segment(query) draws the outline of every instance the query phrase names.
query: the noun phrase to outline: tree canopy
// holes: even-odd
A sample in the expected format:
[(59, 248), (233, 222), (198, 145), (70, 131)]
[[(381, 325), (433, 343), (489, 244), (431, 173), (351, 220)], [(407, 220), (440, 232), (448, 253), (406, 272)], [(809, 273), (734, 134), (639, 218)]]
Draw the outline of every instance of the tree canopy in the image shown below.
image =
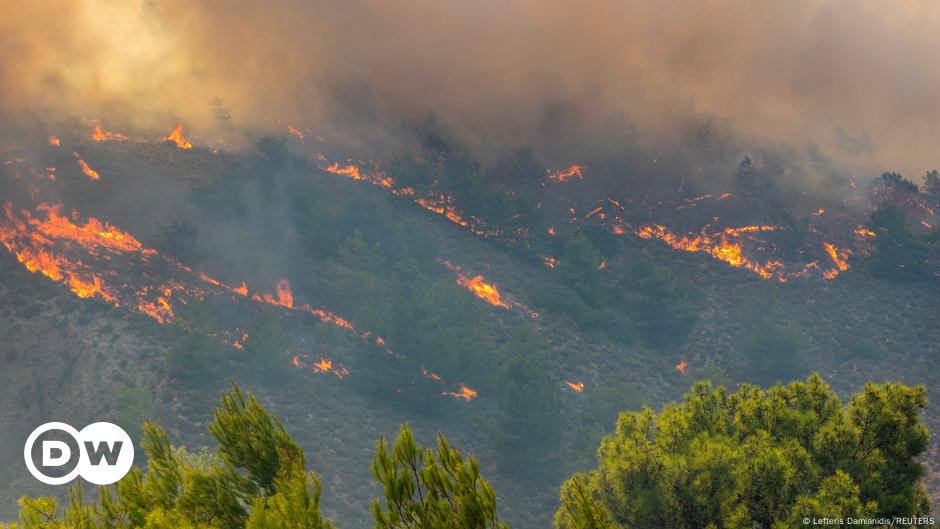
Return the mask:
[(798, 527), (803, 517), (885, 517), (922, 515), (929, 512), (929, 501), (919, 479), (925, 471), (916, 459), (927, 447), (929, 435), (919, 416), (926, 403), (925, 389), (893, 383), (869, 384), (845, 405), (817, 374), (804, 381), (765, 390), (746, 384), (733, 394), (704, 382), (696, 384), (680, 403), (668, 405), (658, 414), (649, 409), (620, 414), (614, 434), (603, 439), (598, 453), (599, 467), (574, 476), (564, 484), (555, 523), (562, 529), (641, 528), (771, 528)]
[[(86, 502), (81, 486), (72, 487), (63, 510), (54, 497), (22, 498), (19, 523), (0, 525), (1, 529), (333, 529), (334, 525), (320, 513), (321, 486), (317, 474), (307, 471), (304, 453), (279, 420), (268, 413), (255, 397), (234, 386), (223, 393), (209, 430), (219, 445), (215, 451), (190, 452), (172, 446), (165, 432), (155, 424), (145, 423), (141, 446), (147, 458), (146, 472), (136, 467), (113, 486), (101, 488), (98, 501)], [(496, 496), (481, 475), (475, 459), (463, 457), (440, 435), (437, 451), (424, 451), (416, 442), (408, 426), (402, 427), (391, 454), (381, 440), (373, 466), (376, 478), (385, 488), (386, 511), (376, 498), (373, 511), (377, 529), (407, 528), (424, 529), (505, 529), (495, 513)]]

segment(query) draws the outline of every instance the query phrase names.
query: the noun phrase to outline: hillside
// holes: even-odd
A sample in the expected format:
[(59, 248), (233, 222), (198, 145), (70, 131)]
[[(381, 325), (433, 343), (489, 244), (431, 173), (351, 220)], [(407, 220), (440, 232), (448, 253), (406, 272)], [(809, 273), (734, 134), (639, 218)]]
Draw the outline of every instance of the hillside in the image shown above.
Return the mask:
[[(503, 182), (522, 162), (492, 170), (486, 185), (468, 177), (481, 171), (475, 163), (443, 150), (440, 163), (399, 159), (366, 162), (325, 155), (287, 138), (264, 138), (255, 152), (237, 153), (158, 142), (95, 142), (76, 130), (30, 159), (3, 165), (3, 202), (10, 202), (3, 233), (10, 252), (0, 257), (0, 357), (6, 362), (0, 414), (6, 432), (0, 445), (0, 466), (14, 470), (1, 491), (0, 520), (15, 516), (14, 495), (42, 493), (20, 465), (20, 438), (38, 423), (63, 417), (78, 423), (110, 418), (131, 427), (142, 419), (159, 419), (177, 442), (191, 448), (209, 443), (204, 427), (219, 390), (232, 379), (257, 395), (303, 447), (324, 484), (323, 509), (341, 527), (368, 527), (368, 501), (378, 493), (367, 466), (376, 439), (408, 421), (425, 446), (441, 431), (462, 451), (478, 456), (512, 528), (546, 527), (557, 506), (560, 483), (573, 472), (593, 467), (598, 440), (612, 429), (618, 410), (657, 407), (680, 396), (703, 377), (725, 385), (797, 380), (816, 370), (843, 396), (871, 381), (891, 380), (940, 388), (935, 362), (940, 355), (940, 281), (931, 275), (894, 277), (872, 271), (874, 248), (851, 233), (868, 218), (852, 204), (820, 221), (815, 203), (792, 207), (788, 234), (802, 229), (803, 237), (792, 241), (777, 233), (722, 236), (722, 226), (785, 225), (753, 202), (712, 190), (708, 200), (691, 188), (676, 196), (672, 182), (640, 193), (591, 185), (591, 167), (564, 178), (565, 169), (525, 168), (516, 189)], [(116, 249), (93, 237), (86, 247), (76, 236), (45, 248), (64, 257), (58, 270), (97, 274), (102, 282), (86, 293), (72, 282), (28, 271), (13, 254), (36, 241), (12, 229), (25, 219), (53, 218), (40, 204), (62, 204), (60, 216), (79, 228), (97, 217), (140, 243)], [(676, 233), (706, 234), (705, 250), (685, 251), (672, 238), (645, 235), (642, 228), (667, 219)], [(746, 262), (725, 259), (720, 246), (729, 242), (748, 255)], [(940, 410), (931, 402), (925, 420), (933, 433), (940, 427)], [(937, 474), (927, 482), (934, 501), (940, 498)], [(73, 151), (100, 177), (87, 178)], [(928, 465), (940, 465), (935, 441)], [(836, 256), (829, 260), (824, 244), (836, 244)], [(40, 168), (56, 167), (54, 181)], [(537, 452), (525, 452), (536, 437)]]

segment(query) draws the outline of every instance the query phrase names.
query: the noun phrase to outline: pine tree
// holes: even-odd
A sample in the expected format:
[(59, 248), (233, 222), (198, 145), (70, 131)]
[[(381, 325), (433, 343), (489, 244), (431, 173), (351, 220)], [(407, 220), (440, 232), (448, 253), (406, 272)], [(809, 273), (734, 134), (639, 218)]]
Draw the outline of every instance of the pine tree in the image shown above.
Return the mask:
[(376, 529), (509, 529), (497, 518), (495, 493), (488, 483), (481, 477), (477, 461), (471, 457), (464, 459), (458, 451), (450, 447), (443, 435), (438, 437), (437, 450), (423, 449), (415, 440), (409, 427), (403, 424), (390, 452), (384, 438), (379, 442), (372, 466), (373, 476), (384, 486), (384, 503), (378, 499), (373, 500), (372, 511)]
[(817, 374), (803, 381), (764, 390), (745, 384), (734, 395), (700, 382), (677, 404), (667, 405), (658, 415), (649, 409), (620, 415), (615, 433), (601, 441), (598, 468), (570, 479), (563, 487), (555, 524), (562, 529), (682, 529), (694, 527), (721, 529), (757, 527), (775, 529), (800, 526), (803, 517), (887, 517), (929, 514), (929, 501), (919, 480), (925, 471), (916, 458), (926, 450), (929, 436), (920, 418), (926, 402), (925, 388), (890, 383), (868, 385), (845, 406)]

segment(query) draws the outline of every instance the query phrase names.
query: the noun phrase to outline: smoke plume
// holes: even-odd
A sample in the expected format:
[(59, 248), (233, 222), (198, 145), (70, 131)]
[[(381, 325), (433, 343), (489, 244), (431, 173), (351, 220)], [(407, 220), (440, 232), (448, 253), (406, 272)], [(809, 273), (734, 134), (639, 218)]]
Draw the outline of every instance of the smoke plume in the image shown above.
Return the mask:
[(17, 2), (0, 0), (0, 111), (9, 116), (48, 120), (87, 118), (140, 129), (167, 129), (182, 118), (198, 136), (236, 137), (235, 131), (281, 130), (286, 123), (317, 129), (353, 120), (364, 128), (393, 127), (433, 115), (482, 155), (529, 144), (544, 152), (562, 145), (576, 151), (597, 141), (613, 115), (626, 115), (646, 139), (671, 138), (677, 122), (692, 109), (721, 118), (743, 141), (782, 144), (798, 149), (815, 148), (831, 157), (879, 168), (901, 169), (915, 176), (936, 165), (940, 131), (940, 106), (935, 103), (940, 73), (940, 6), (933, 2), (860, 0), (795, 2), (608, 0), (565, 2), (527, 0), (460, 2), (417, 0), (398, 2), (269, 0), (140, 1), (102, 0)]

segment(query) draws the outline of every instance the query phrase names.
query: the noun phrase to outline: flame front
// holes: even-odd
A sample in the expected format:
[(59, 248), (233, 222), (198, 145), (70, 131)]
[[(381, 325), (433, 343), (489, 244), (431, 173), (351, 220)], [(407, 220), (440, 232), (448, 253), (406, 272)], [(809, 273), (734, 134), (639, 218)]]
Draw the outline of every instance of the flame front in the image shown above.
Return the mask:
[(583, 393), (584, 389), (584, 384), (581, 382), (573, 382), (566, 380), (564, 382), (568, 388), (577, 393)]
[(82, 158), (78, 158), (77, 162), (81, 168), (83, 173), (91, 179), (94, 180), (100, 180), (100, 176), (98, 172), (91, 168)]
[(305, 143), (303, 134), (301, 131), (290, 125), (287, 126), (288, 133), (302, 143)]
[(162, 141), (169, 141), (174, 143), (179, 149), (192, 149), (192, 145), (183, 135), (183, 123), (179, 122), (171, 132), (166, 136), (162, 138)]
[(477, 397), (478, 393), (474, 390), (464, 385), (460, 385), (457, 391), (447, 391), (442, 394), (448, 396), (467, 401), (469, 401)]
[(847, 250), (840, 250), (833, 245), (827, 242), (823, 242), (823, 247), (835, 266), (836, 267), (825, 271), (823, 276), (827, 279), (833, 279), (843, 272), (849, 269), (849, 266), (847, 260), (850, 252)]
[(580, 179), (585, 178), (583, 177), (585, 166), (574, 164), (567, 169), (548, 173), (548, 180), (556, 182), (564, 182), (573, 177)]
[(780, 281), (785, 281), (786, 277), (782, 272), (783, 264), (779, 261), (769, 261), (765, 263), (761, 263), (744, 256), (741, 244), (733, 240), (743, 234), (752, 232), (775, 231), (780, 228), (772, 226), (748, 226), (737, 228), (727, 228), (715, 234), (708, 234), (704, 228), (699, 235), (693, 237), (677, 235), (663, 226), (656, 224), (645, 226), (636, 231), (637, 236), (644, 239), (659, 239), (674, 249), (689, 252), (698, 252), (705, 253), (734, 267), (748, 270), (765, 279), (775, 278)]
[(439, 260), (443, 265), (457, 274), (456, 283), (465, 288), (479, 298), (491, 305), (507, 309), (510, 309), (509, 304), (504, 301), (501, 294), (495, 285), (486, 282), (482, 275), (477, 275), (472, 278), (462, 273), (460, 267), (454, 265), (446, 260)]
[(91, 134), (92, 140), (97, 142), (114, 141), (125, 141), (129, 138), (122, 134), (103, 130), (100, 124), (97, 124)]

